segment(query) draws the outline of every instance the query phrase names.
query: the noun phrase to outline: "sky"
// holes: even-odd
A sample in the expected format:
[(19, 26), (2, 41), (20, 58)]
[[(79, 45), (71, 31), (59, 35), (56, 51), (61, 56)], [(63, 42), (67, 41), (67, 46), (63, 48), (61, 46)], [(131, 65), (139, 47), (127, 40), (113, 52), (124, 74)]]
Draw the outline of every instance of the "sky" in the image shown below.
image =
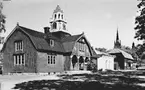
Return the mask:
[(67, 28), (70, 33), (74, 35), (75, 34), (79, 34), (83, 32), (88, 40), (94, 48), (97, 47), (111, 49), (114, 47), (114, 41), (116, 37), (117, 27), (119, 32), (119, 37), (121, 41), (121, 44), (127, 46), (131, 47), (133, 41), (134, 42), (136, 43), (134, 44), (141, 43), (135, 39), (134, 40), (135, 33), (135, 29), (134, 31), (135, 23), (134, 25), (136, 15), (138, 10), (137, 5), (140, 2), (136, 0), (7, 0), (2, 2), (4, 5), (3, 12), (6, 16), (6, 36), (14, 29), (17, 23), (17, 22), (22, 26), (36, 30), (41, 32), (45, 31), (42, 28), (50, 25), (49, 23), (50, 19), (52, 16), (53, 12), (57, 5), (59, 5), (64, 12), (64, 15), (67, 22)]

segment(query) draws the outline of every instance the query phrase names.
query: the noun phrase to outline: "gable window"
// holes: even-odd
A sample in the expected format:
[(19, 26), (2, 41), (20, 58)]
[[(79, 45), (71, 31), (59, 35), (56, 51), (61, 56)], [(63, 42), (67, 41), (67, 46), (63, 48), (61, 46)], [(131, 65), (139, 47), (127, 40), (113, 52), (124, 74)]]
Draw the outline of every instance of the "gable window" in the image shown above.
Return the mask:
[(85, 50), (85, 44), (84, 43), (80, 43), (79, 41), (79, 50), (84, 52)]
[(48, 64), (55, 64), (56, 62), (56, 55), (48, 55)]
[(52, 46), (53, 48), (54, 44), (54, 40), (50, 39), (50, 46)]
[(23, 51), (23, 41), (21, 40), (17, 41), (15, 41), (15, 51)]
[(14, 56), (13, 54), (14, 61), (14, 65), (25, 65), (25, 55), (23, 54), (15, 54)]

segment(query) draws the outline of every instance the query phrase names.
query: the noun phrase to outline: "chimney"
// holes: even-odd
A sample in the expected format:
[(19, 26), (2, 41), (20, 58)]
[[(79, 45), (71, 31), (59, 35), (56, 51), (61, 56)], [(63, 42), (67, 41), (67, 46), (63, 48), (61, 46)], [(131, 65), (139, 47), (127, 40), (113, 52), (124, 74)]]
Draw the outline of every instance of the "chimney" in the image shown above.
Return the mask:
[(50, 27), (44, 27), (44, 33), (46, 34), (50, 32), (49, 29), (50, 31)]

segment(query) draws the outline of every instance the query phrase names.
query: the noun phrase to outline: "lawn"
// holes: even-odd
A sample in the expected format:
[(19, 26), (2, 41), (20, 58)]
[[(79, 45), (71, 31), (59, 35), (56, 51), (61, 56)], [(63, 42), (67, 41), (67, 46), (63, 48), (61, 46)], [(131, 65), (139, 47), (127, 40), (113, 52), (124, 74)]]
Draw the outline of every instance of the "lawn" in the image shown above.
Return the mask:
[(100, 72), (89, 74), (72, 74), (74, 75), (65, 74), (57, 75), (62, 79), (56, 80), (37, 80), (25, 82), (20, 83), (15, 85), (14, 89), (27, 90), (145, 90), (145, 87), (142, 87), (137, 84), (141, 83), (139, 84), (144, 84), (145, 82), (145, 78), (143, 78), (141, 79), (136, 77), (139, 75), (145, 76), (144, 73), (144, 71), (126, 72), (116, 71), (108, 71), (106, 72)]

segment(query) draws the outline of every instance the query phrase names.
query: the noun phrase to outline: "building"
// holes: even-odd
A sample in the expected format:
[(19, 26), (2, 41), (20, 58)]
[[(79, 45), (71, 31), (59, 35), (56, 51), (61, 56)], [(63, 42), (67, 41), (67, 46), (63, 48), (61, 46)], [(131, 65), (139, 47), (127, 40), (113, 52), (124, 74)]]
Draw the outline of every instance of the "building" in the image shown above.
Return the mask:
[(107, 70), (114, 70), (114, 60), (115, 56), (113, 55), (111, 55), (107, 53), (101, 52), (97, 50), (95, 50), (97, 55), (99, 56), (97, 59), (97, 69), (100, 70), (104, 70), (102, 71)]
[(109, 54), (114, 55), (116, 56), (114, 60), (114, 70), (118, 70), (121, 69), (122, 70), (127, 69), (131, 69), (133, 65), (134, 60), (131, 54), (130, 54), (123, 50), (121, 44), (121, 40), (119, 38), (119, 34), (117, 29), (116, 40), (114, 43), (114, 49), (109, 50)]
[(118, 28), (117, 30), (116, 37), (116, 41), (114, 41), (114, 48), (121, 48), (121, 40), (119, 38)]
[(74, 70), (87, 70), (87, 66), (90, 61), (96, 58), (93, 55), (90, 43), (89, 42), (85, 36), (84, 33), (76, 35), (72, 35), (68, 32), (67, 27), (67, 23), (64, 18), (63, 11), (58, 5), (54, 11), (50, 22), (50, 29), (49, 27), (45, 27), (44, 29), (44, 33), (40, 32), (21, 26), (18, 24), (8, 36), (4, 44), (4, 46), (2, 50), (4, 56), (3, 63), (3, 73), (41, 73), (60, 72)]

